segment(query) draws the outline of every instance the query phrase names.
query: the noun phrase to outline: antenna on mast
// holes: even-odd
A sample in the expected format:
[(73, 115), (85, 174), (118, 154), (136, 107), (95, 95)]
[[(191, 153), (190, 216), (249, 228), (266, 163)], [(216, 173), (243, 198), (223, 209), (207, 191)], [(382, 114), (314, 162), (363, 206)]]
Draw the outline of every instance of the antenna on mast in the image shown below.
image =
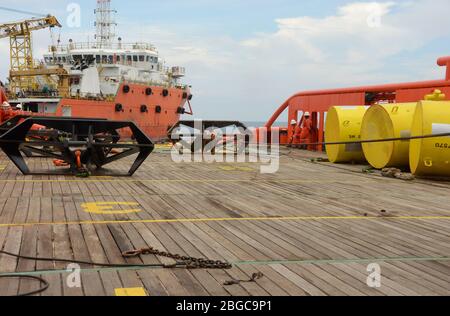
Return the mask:
[(111, 0), (97, 0), (97, 7), (95, 11), (96, 16), (96, 20), (95, 24), (96, 28), (96, 33), (95, 38), (97, 42), (97, 46), (100, 48), (106, 48), (111, 47), (112, 42), (115, 37), (115, 26), (117, 26), (113, 14), (117, 13), (117, 11), (111, 8)]

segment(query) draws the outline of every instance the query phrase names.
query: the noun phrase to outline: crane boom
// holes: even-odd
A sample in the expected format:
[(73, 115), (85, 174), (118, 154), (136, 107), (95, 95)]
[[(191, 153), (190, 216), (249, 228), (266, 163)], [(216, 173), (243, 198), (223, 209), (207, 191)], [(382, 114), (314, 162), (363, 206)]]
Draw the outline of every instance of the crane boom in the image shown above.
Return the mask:
[(58, 21), (56, 17), (50, 15), (44, 18), (34, 18), (17, 22), (8, 23), (0, 25), (0, 39), (2, 38), (18, 36), (25, 36), (30, 34), (31, 32), (47, 28), (62, 27)]
[(38, 73), (34, 76), (29, 75), (37, 70), (34, 64), (32, 48), (32, 32), (35, 31), (47, 28), (62, 27), (55, 16), (49, 15), (42, 18), (33, 18), (20, 21), (3, 24), (0, 25), (0, 39), (5, 38), (10, 38), (10, 74), (9, 78), (10, 82), (10, 92), (12, 95), (23, 94), (27, 91), (32, 91), (36, 85), (36, 77)]

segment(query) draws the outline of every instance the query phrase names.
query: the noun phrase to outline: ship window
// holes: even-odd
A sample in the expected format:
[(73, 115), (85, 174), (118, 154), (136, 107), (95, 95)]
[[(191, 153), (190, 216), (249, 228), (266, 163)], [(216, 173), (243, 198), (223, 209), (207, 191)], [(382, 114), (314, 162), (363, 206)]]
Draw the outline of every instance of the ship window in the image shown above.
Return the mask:
[(147, 62), (151, 61), (150, 60), (150, 56), (147, 56), (146, 59)]
[(145, 56), (144, 55), (140, 55), (139, 57), (139, 61), (142, 62), (146, 61), (145, 60)]
[(108, 57), (108, 63), (111, 64), (113, 63), (113, 57), (114, 56), (110, 55)]
[(91, 62), (93, 60), (94, 56), (92, 55), (84, 55), (84, 58), (87, 62)]
[(116, 57), (116, 61), (119, 62), (121, 61), (121, 56), (119, 55), (117, 56)]
[(154, 57), (154, 62), (157, 63), (158, 63), (158, 58), (156, 57)]
[(64, 62), (65, 64), (67, 60), (66, 57), (62, 57), (63, 64)]
[(96, 55), (96, 63), (99, 64), (101, 60), (101, 59), (100, 55)]
[(133, 56), (133, 61), (136, 62), (138, 61), (138, 56), (136, 55)]
[(127, 61), (131, 62), (132, 60), (132, 56), (128, 55), (127, 56)]
[(102, 63), (105, 64), (108, 62), (108, 56), (106, 55), (102, 55)]
[(45, 57), (45, 62), (48, 63), (50, 62), (50, 58), (49, 57)]

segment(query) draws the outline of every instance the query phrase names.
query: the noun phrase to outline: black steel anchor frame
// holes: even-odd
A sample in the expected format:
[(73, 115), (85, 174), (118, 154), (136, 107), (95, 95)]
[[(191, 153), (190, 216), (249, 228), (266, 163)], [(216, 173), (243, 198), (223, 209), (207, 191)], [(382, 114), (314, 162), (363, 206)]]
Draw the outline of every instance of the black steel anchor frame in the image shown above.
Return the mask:
[[(0, 125), (0, 147), (9, 158), (24, 175), (65, 175), (76, 174), (80, 171), (77, 159), (85, 166), (92, 175), (111, 176), (132, 176), (153, 151), (154, 145), (150, 139), (132, 122), (126, 121), (111, 121), (100, 119), (67, 118), (55, 117), (29, 117), (23, 116), (14, 118)], [(28, 154), (38, 154), (42, 157), (51, 157), (69, 163), (69, 168), (43, 171), (31, 171), (22, 154), (23, 152)], [(127, 173), (121, 173), (110, 170), (103, 169), (104, 166), (111, 163), (138, 153), (138, 155)], [(131, 132), (134, 143), (120, 143), (121, 137), (119, 131), (128, 128)], [(34, 125), (44, 126), (42, 130), (31, 130)], [(77, 152), (81, 155), (78, 159)]]

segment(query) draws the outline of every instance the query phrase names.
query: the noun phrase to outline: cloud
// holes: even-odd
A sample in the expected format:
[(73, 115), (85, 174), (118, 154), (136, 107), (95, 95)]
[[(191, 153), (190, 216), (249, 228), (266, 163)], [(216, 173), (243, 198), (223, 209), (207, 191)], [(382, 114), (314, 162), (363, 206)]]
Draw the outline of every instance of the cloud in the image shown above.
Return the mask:
[[(266, 104), (269, 99), (274, 109), (288, 97), (298, 91), (317, 88), (346, 86), (427, 79), (421, 77), (424, 65), (434, 70), (425, 73), (435, 75), (439, 72), (435, 66), (435, 57), (420, 53), (429, 46), (439, 47), (443, 40), (450, 38), (450, 21), (444, 12), (450, 12), (450, 2), (445, 0), (419, 0), (408, 2), (353, 2), (338, 8), (335, 15), (320, 18), (308, 17), (276, 18), (277, 30), (272, 33), (259, 34), (241, 42), (242, 67), (253, 69), (256, 79), (253, 83), (265, 88), (264, 99), (255, 93), (251, 96), (260, 104)], [(407, 67), (403, 67), (401, 56), (411, 56)]]
[[(298, 91), (309, 89), (431, 79), (423, 76), (439, 75), (440, 70), (435, 65), (435, 55), (423, 54), (419, 52), (428, 46), (439, 47), (439, 40), (450, 37), (450, 22), (444, 12), (450, 12), (450, 2), (446, 0), (417, 0), (413, 1), (365, 2), (353, 2), (337, 8), (334, 15), (323, 17), (302, 16), (276, 19), (276, 31), (269, 33), (261, 33), (240, 41), (225, 37), (203, 38), (192, 36), (179, 36), (174, 32), (162, 47), (169, 61), (185, 63), (195, 88), (202, 92), (196, 100), (197, 112), (201, 117), (255, 120), (265, 120), (288, 97)], [(408, 62), (402, 60), (400, 56), (409, 56)], [(185, 43), (177, 46), (177, 42)]]
[[(398, 20), (392, 11), (397, 5), (393, 2), (360, 2), (349, 4), (339, 8), (336, 15), (323, 18), (304, 17), (276, 19), (278, 30), (272, 34), (263, 34), (245, 41), (241, 44), (250, 51), (257, 51), (263, 55), (282, 56), (281, 64), (297, 67), (304, 67), (311, 63), (326, 69), (338, 68), (345, 68), (347, 73), (355, 72), (370, 71), (378, 68), (386, 58), (405, 51), (413, 51), (443, 32), (427, 34), (423, 36), (417, 35), (421, 27), (417, 22), (408, 24)], [(414, 10), (405, 16), (410, 20), (415, 20), (416, 16)], [(449, 4), (444, 4), (450, 9)]]
[[(306, 89), (327, 88), (377, 83), (431, 79), (443, 72), (435, 66), (436, 54), (445, 54), (450, 47), (450, 20), (447, 15), (450, 10), (450, 0), (410, 0), (408, 1), (352, 2), (336, 8), (334, 14), (313, 17), (294, 14), (290, 17), (280, 17), (266, 23), (275, 25), (275, 31), (255, 34), (242, 40), (205, 29), (200, 25), (186, 25), (182, 23), (170, 25), (142, 24), (123, 18), (118, 30), (126, 42), (151, 40), (169, 64), (187, 67), (186, 83), (192, 84), (194, 93), (193, 107), (198, 117), (217, 119), (266, 120), (286, 98), (294, 93)], [(63, 42), (70, 38), (79, 41), (86, 41), (87, 35), (84, 29), (66, 29), (62, 32)], [(42, 32), (35, 43), (35, 51), (43, 52), (49, 41)], [(4, 61), (8, 60), (3, 43), (0, 47), (0, 56)], [(4, 74), (5, 63), (1, 63), (0, 72)], [(234, 24), (239, 21), (227, 21)]]

